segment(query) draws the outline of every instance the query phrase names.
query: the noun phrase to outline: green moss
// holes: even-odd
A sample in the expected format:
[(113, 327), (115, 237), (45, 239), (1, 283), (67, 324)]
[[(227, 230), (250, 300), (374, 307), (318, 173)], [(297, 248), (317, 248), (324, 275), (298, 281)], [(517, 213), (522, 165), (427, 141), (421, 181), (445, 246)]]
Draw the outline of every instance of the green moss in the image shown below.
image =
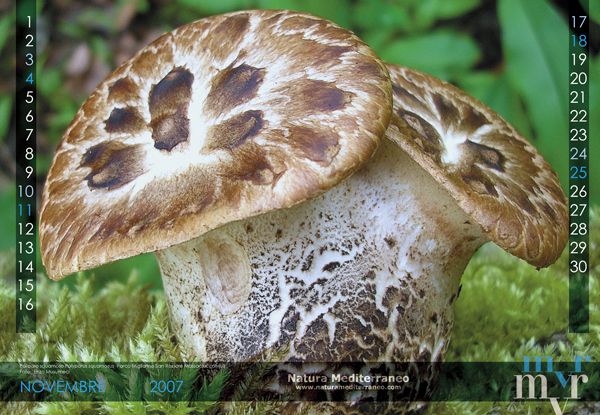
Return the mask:
[[(509, 255), (494, 245), (485, 245), (471, 261), (462, 278), (462, 288), (455, 310), (455, 327), (446, 357), (446, 361), (522, 361), (525, 355), (532, 356), (551, 355), (558, 361), (572, 361), (575, 355), (590, 355), (593, 361), (600, 360), (600, 253), (600, 207), (590, 211), (590, 261), (592, 268), (590, 274), (590, 331), (586, 334), (568, 333), (568, 252), (566, 248), (559, 260), (549, 268), (538, 271), (523, 261)], [(549, 402), (522, 403), (504, 403), (482, 402), (456, 403), (430, 403), (428, 414), (461, 415), (490, 414), (554, 414)], [(569, 402), (565, 410), (573, 414), (586, 404)]]
[[(72, 290), (50, 281), (43, 275), (38, 276), (38, 300), (37, 331), (33, 334), (16, 334), (14, 329), (15, 315), (14, 287), (9, 287), (6, 281), (0, 281), (0, 331), (0, 361), (179, 361), (190, 360), (178, 348), (168, 323), (168, 314), (163, 296), (149, 291), (147, 287), (139, 284), (137, 275), (131, 275), (127, 283), (111, 282), (97, 292), (92, 291), (93, 281), (80, 273), (77, 277), (76, 288)], [(31, 413), (52, 415), (75, 414), (87, 415), (96, 414), (124, 415), (153, 413), (158, 414), (182, 414), (203, 413), (214, 405), (227, 378), (225, 372), (205, 386), (199, 393), (214, 401), (186, 403), (134, 402), (90, 403), (83, 402), (23, 403), (11, 403), (0, 406), (0, 413)], [(129, 395), (136, 394), (132, 386)]]
[[(567, 252), (552, 267), (540, 271), (490, 245), (483, 248), (472, 260), (462, 278), (462, 292), (456, 304), (456, 321), (453, 336), (446, 358), (450, 361), (520, 361), (524, 355), (553, 355), (557, 360), (570, 361), (575, 354), (588, 354), (596, 361), (600, 360), (600, 312), (599, 260), (600, 230), (600, 208), (591, 211), (591, 241), (592, 263), (590, 301), (590, 334), (568, 334), (568, 303)], [(47, 279), (44, 275), (38, 275), (38, 311), (37, 330), (35, 334), (14, 334), (15, 310), (14, 287), (6, 276), (0, 283), (0, 361), (183, 361), (188, 359), (178, 347), (168, 322), (168, 312), (162, 293), (150, 291), (134, 273), (125, 283), (111, 281), (98, 291), (94, 291), (93, 277), (80, 273), (72, 290)], [(226, 374), (221, 374), (200, 391), (206, 401), (190, 403), (130, 402), (100, 404), (80, 402), (58, 403), (4, 403), (0, 405), (0, 412), (5, 413), (60, 415), (190, 414), (233, 411), (246, 414), (272, 413), (275, 403), (239, 403), (218, 405), (214, 403), (226, 381)], [(428, 414), (553, 414), (548, 402), (530, 403), (452, 402), (430, 404)], [(14, 272), (9, 265), (14, 261), (14, 250), (0, 256), (0, 272), (5, 276)], [(567, 410), (576, 411), (570, 402)]]
[(598, 259), (600, 240), (600, 208), (591, 211), (591, 261), (592, 267), (590, 275), (590, 332), (586, 334), (568, 333), (568, 253), (566, 249), (557, 262), (547, 269), (537, 270), (523, 261), (509, 255), (493, 245), (487, 245), (473, 258), (462, 277), (462, 290), (455, 309), (455, 326), (452, 339), (446, 357), (447, 361), (520, 361), (524, 355), (550, 354), (556, 356), (558, 360), (570, 360), (576, 354), (588, 354), (596, 361), (600, 360), (600, 309), (600, 266)]

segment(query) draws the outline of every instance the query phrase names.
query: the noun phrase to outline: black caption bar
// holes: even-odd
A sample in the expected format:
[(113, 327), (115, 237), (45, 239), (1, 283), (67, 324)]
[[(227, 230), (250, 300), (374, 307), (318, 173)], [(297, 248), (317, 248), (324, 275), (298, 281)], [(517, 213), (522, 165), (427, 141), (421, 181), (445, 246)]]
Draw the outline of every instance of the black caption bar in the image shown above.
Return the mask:
[(384, 362), (361, 363), (357, 362), (262, 362), (246, 363), (216, 362), (210, 363), (184, 362), (0, 362), (0, 398), (4, 401), (126, 401), (130, 402), (171, 401), (246, 401), (259, 400), (282, 401), (344, 401), (351, 395), (353, 400), (381, 402), (406, 401), (485, 401), (556, 400), (600, 401), (600, 363), (592, 362), (589, 356), (577, 356), (573, 362), (556, 362), (549, 356), (539, 356), (520, 362), (406, 362), (402, 363)]
[(37, 80), (36, 67), (37, 56), (36, 51), (36, 2), (33, 0), (17, 1), (16, 14), (16, 95), (15, 99), (17, 123), (16, 138), (16, 222), (17, 226), (16, 243), (16, 331), (20, 333), (35, 333), (36, 317), (36, 202), (37, 195), (36, 174), (36, 84)]
[(589, 328), (589, 190), (590, 165), (589, 142), (589, 39), (589, 18), (578, 2), (570, 2), (569, 67), (569, 249), (569, 331), (576, 333), (587, 333)]

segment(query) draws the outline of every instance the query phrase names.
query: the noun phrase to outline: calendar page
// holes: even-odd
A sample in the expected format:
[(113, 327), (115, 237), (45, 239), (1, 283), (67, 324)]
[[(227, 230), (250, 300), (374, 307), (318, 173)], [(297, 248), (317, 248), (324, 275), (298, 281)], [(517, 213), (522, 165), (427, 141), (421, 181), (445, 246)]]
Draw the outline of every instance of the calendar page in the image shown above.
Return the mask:
[(117, 0), (24, 0), (0, 5), (0, 413), (61, 415), (190, 414), (600, 414), (600, 180), (595, 177), (600, 143), (600, 0), (330, 0)]

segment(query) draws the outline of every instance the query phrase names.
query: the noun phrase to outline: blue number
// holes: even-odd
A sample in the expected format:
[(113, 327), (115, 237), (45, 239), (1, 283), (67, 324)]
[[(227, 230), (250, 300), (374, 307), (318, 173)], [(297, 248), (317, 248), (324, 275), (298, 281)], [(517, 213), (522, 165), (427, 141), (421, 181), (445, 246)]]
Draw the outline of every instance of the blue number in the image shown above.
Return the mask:
[(33, 75), (34, 74), (30, 73), (27, 78), (26, 81), (28, 83), (33, 84), (34, 80), (33, 82)]
[[(26, 205), (27, 215), (29, 218), (31, 215), (31, 204), (28, 204)], [(21, 204), (19, 204), (19, 216), (22, 217), (23, 215), (23, 205)]]
[(587, 166), (578, 166), (580, 167), (575, 166), (571, 166), (570, 169), (570, 178), (573, 179), (583, 179), (587, 178)]
[(579, 45), (577, 46), (583, 47), (587, 46), (587, 36), (584, 34), (582, 34), (578, 36), (574, 34), (572, 36), (572, 45), (575, 46)]
[(173, 380), (151, 380), (150, 383), (151, 388), (150, 393), (153, 394), (161, 394), (168, 393), (173, 394), (171, 393), (179, 392), (183, 384), (183, 380)]

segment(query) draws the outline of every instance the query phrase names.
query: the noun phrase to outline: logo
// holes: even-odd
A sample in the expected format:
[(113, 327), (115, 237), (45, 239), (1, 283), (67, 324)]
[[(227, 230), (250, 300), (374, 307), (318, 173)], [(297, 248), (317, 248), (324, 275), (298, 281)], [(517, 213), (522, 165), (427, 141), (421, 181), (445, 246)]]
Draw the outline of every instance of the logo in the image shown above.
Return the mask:
[[(523, 374), (515, 375), (516, 381), (516, 394), (515, 399), (520, 400), (524, 399), (535, 400), (541, 400), (545, 399), (549, 400), (556, 415), (563, 415), (562, 409), (560, 408), (559, 399), (579, 399), (578, 385), (587, 383), (589, 379), (582, 369), (583, 363), (592, 361), (590, 356), (576, 356), (573, 370), (567, 375), (562, 371), (554, 370), (554, 364), (552, 356), (540, 356), (534, 357), (535, 366), (533, 372), (531, 370), (531, 357), (525, 355), (523, 363)], [(566, 392), (560, 396), (548, 396), (549, 386), (556, 386), (561, 390)], [(528, 393), (526, 398), (523, 395), (524, 385), (526, 385)], [(545, 360), (545, 371), (543, 366)], [(527, 379), (527, 383), (523, 382)]]

